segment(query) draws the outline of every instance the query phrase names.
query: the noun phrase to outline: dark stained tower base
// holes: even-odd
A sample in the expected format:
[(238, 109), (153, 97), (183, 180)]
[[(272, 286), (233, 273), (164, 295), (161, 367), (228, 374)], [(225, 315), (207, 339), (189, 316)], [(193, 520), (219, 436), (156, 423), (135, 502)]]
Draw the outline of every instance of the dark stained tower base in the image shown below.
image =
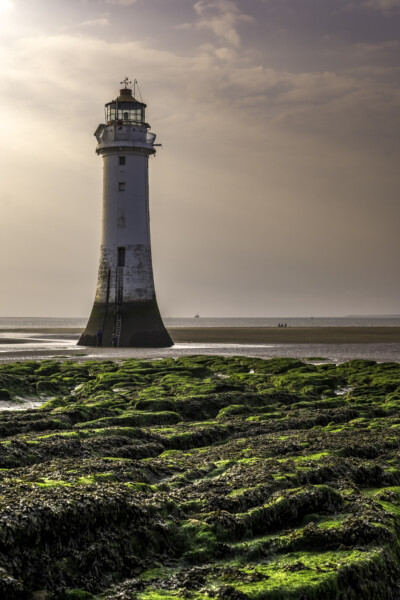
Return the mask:
[[(118, 347), (148, 347), (152, 348), (171, 347), (173, 342), (163, 324), (158, 307), (156, 299), (139, 301), (126, 302), (121, 309), (121, 329), (118, 343)], [(113, 338), (117, 325), (117, 316), (113, 304), (99, 303), (95, 302), (87, 325), (77, 345), (84, 346), (98, 346), (96, 332), (102, 329), (102, 347), (113, 347)]]

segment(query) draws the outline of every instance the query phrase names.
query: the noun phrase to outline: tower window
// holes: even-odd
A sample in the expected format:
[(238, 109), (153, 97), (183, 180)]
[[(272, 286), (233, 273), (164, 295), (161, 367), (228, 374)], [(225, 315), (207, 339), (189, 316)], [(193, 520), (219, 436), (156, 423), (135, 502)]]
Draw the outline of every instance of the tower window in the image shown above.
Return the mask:
[(118, 247), (118, 266), (120, 267), (124, 267), (125, 265), (125, 247)]
[(119, 156), (119, 165), (125, 165), (125, 156)]
[(120, 182), (119, 181), (118, 186), (119, 191), (125, 191), (125, 182)]

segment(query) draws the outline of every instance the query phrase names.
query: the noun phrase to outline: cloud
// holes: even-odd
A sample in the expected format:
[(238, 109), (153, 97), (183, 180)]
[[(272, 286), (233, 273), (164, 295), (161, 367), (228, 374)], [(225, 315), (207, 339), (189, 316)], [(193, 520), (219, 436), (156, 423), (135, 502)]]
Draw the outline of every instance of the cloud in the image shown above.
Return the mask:
[[(96, 40), (97, 30), (81, 35), (56, 34), (25, 37), (2, 49), (9, 62), (0, 60), (3, 88), (1, 110), (7, 117), (2, 129), (2, 144), (6, 148), (3, 205), (9, 212), (0, 236), (20, 230), (20, 214), (24, 214), (24, 256), (19, 263), (37, 274), (37, 264), (55, 264), (41, 281), (56, 282), (65, 296), (70, 286), (75, 298), (88, 298), (88, 305), (81, 313), (76, 299), (59, 305), (59, 310), (81, 314), (90, 308), (97, 263), (98, 200), (101, 194), (100, 167), (94, 152), (93, 132), (103, 117), (102, 104), (114, 98), (124, 74), (138, 78), (148, 108), (147, 116), (164, 147), (152, 172), (153, 240), (160, 292), (177, 314), (193, 297), (193, 315), (199, 302), (218, 293), (228, 308), (234, 297), (246, 307), (245, 291), (257, 289), (265, 305), (265, 290), (293, 284), (286, 297), (300, 298), (295, 277), (307, 277), (306, 267), (296, 275), (296, 264), (320, 264), (309, 285), (317, 291), (333, 280), (338, 263), (346, 268), (352, 256), (355, 275), (366, 269), (378, 249), (387, 260), (387, 269), (395, 273), (397, 211), (398, 203), (397, 175), (400, 128), (398, 74), (396, 67), (350, 66), (329, 71), (304, 68), (302, 73), (262, 65), (245, 58), (227, 38), (219, 35), (218, 44), (205, 43), (191, 54), (151, 47), (148, 42)], [(380, 235), (383, 251), (368, 238), (379, 226), (388, 229)], [(29, 156), (26, 177), (20, 179), (21, 139), (25, 156)], [(74, 264), (86, 264), (80, 277), (64, 275)], [(54, 226), (43, 226), (46, 221), (63, 224), (64, 235)], [(64, 239), (69, 252), (57, 248), (57, 239)], [(8, 265), (9, 257), (3, 251), (0, 264)], [(201, 2), (205, 12), (217, 3)], [(368, 210), (372, 203), (379, 204), (379, 212)], [(268, 272), (268, 286), (258, 275)], [(358, 50), (366, 55), (373, 50), (362, 46)], [(71, 230), (78, 242), (70, 246)], [(218, 3), (230, 11), (233, 3)], [(89, 266), (88, 252), (92, 252), (93, 266)], [(48, 282), (44, 295), (52, 292)], [(36, 250), (34, 234), (39, 232)]]
[(203, 29), (209, 29), (220, 39), (225, 40), (237, 48), (240, 44), (240, 37), (238, 31), (238, 25), (242, 22), (253, 22), (253, 18), (241, 12), (235, 3), (230, 0), (198, 0), (194, 5), (194, 9), (198, 17), (196, 28)]
[(383, 42), (377, 43), (358, 43), (353, 45), (353, 50), (356, 55), (360, 57), (369, 61), (373, 60), (374, 61), (393, 53), (397, 53), (400, 49), (400, 42), (396, 40)]
[(221, 47), (223, 48), (219, 48), (215, 49), (215, 55), (220, 59), (224, 61), (231, 62), (235, 60), (237, 55), (235, 51), (234, 52), (231, 48)]
[(107, 17), (102, 17), (96, 19), (84, 21), (85, 22), (80, 23), (80, 27), (104, 27), (109, 25), (109, 21)]
[(137, 0), (106, 0), (107, 5), (108, 4), (124, 6), (129, 6), (136, 3)]
[(175, 25), (175, 28), (179, 30), (187, 30), (192, 29), (192, 24), (187, 22), (183, 23), (180, 23)]
[(394, 10), (400, 10), (400, 0), (368, 0), (364, 3), (367, 7), (375, 10), (386, 12), (390, 12)]
[[(317, 71), (298, 73), (249, 64), (230, 48), (203, 44), (192, 57), (180, 55), (171, 51), (155, 49), (136, 41), (107, 42), (89, 37), (64, 34), (24, 38), (14, 45), (12, 68), (0, 71), (5, 90), (14, 90), (18, 80), (24, 80), (25, 89), (30, 91), (20, 103), (30, 102), (38, 111), (42, 107), (48, 112), (65, 109), (64, 104), (56, 101), (61, 96), (65, 98), (65, 104), (73, 106), (75, 102), (82, 102), (82, 81), (86, 81), (91, 100), (110, 90), (110, 82), (114, 81), (116, 86), (127, 72), (152, 87), (163, 90), (164, 99), (159, 103), (164, 113), (167, 98), (180, 111), (184, 105), (193, 112), (203, 111), (207, 120), (214, 117), (219, 120), (218, 110), (223, 106), (225, 115), (236, 119), (236, 111), (246, 111), (246, 120), (261, 121), (265, 127), (269, 121), (300, 127), (303, 122), (308, 124), (310, 134), (321, 125), (318, 115), (324, 120), (347, 121), (346, 110), (359, 114), (358, 124), (364, 113), (382, 113), (381, 121), (397, 123), (398, 111), (394, 108), (399, 96), (396, 86), (398, 67), (348, 67), (341, 72)], [(367, 132), (374, 128), (376, 121), (367, 119), (363, 127)], [(358, 45), (356, 49), (362, 53), (373, 52), (374, 48)], [(384, 46), (389, 51), (393, 44)], [(10, 101), (5, 91), (5, 102)], [(392, 112), (385, 113), (390, 106)]]
[(384, 14), (389, 15), (400, 11), (400, 0), (364, 0), (361, 2), (351, 2), (347, 7), (348, 10), (352, 10), (368, 9), (383, 13)]
[[(13, 51), (14, 63), (9, 70), (0, 72), (4, 85), (4, 111), (11, 101), (18, 111), (33, 111), (32, 120), (62, 122), (69, 127), (94, 126), (93, 107), (111, 99), (125, 74), (138, 78), (144, 98), (151, 99), (150, 120), (156, 131), (161, 126), (173, 139), (178, 124), (182, 139), (195, 135), (199, 141), (204, 141), (213, 127), (233, 143), (237, 135), (237, 123), (244, 123), (255, 142), (262, 143), (273, 130), (276, 135), (312, 138), (329, 141), (332, 146), (346, 144), (354, 152), (369, 147), (372, 153), (397, 154), (395, 142), (400, 135), (399, 92), (396, 86), (398, 67), (359, 66), (338, 71), (314, 71), (298, 73), (251, 64), (233, 49), (204, 44), (191, 56), (181, 56), (175, 52), (151, 48), (138, 41), (107, 42), (87, 36), (54, 35), (26, 38), (17, 43)], [(15, 100), (15, 90), (22, 79), (26, 93)]]

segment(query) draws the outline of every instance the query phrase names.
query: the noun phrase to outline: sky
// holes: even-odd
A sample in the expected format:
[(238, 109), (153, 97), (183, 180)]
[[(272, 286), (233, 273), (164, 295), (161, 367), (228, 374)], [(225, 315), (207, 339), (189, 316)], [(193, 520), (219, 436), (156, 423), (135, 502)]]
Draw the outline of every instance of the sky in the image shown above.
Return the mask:
[(94, 131), (104, 120), (104, 104), (115, 98), (125, 76), (137, 80), (147, 108), (146, 118), (162, 146), (150, 160), (150, 205), (153, 263), (158, 303), (163, 316), (255, 317), (340, 316), (351, 314), (399, 314), (400, 184), (400, 0), (54, 0), (0, 0), (0, 148), (0, 274), (2, 285), (0, 316), (86, 317), (92, 308), (97, 278), (101, 227), (102, 159), (96, 155)]

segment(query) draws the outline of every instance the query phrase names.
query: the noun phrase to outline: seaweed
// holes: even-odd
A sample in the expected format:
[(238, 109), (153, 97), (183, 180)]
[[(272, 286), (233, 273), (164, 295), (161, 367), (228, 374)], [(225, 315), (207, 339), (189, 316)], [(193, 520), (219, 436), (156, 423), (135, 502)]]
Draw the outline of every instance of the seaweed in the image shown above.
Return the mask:
[(217, 599), (362, 599), (399, 598), (400, 556), (400, 364), (355, 360), (339, 365), (293, 359), (262, 360), (245, 357), (187, 356), (178, 359), (105, 361), (44, 360), (0, 365), (0, 401), (21, 402), (28, 397), (43, 401), (39, 409), (0, 412), (0, 596), (5, 599), (156, 600), (186, 597), (196, 600)]

